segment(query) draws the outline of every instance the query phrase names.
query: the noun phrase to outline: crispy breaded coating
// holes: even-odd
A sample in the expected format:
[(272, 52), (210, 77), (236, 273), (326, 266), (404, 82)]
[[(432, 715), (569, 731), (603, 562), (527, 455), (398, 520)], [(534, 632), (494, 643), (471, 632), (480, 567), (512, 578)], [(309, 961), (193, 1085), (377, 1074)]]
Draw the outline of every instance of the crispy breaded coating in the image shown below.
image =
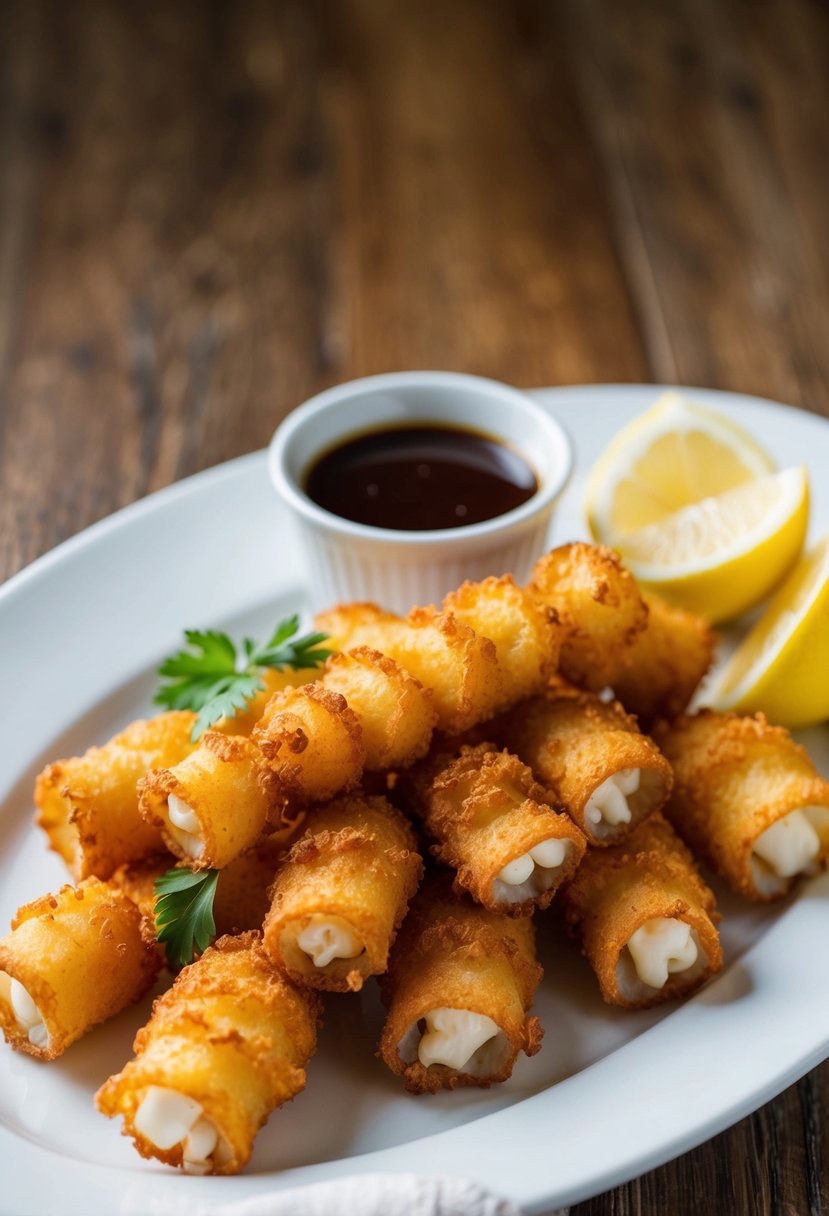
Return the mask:
[[(629, 1008), (645, 1008), (679, 996), (687, 996), (723, 967), (722, 951), (714, 922), (717, 918), (714, 895), (701, 878), (690, 853), (658, 811), (640, 825), (620, 844), (608, 849), (589, 849), (575, 876), (562, 893), (568, 928), (580, 940), (583, 952), (596, 974), (604, 1002)], [(690, 928), (684, 932), (691, 949), (685, 960), (671, 960), (673, 964), (688, 963), (680, 969), (672, 971), (663, 957), (665, 978), (661, 988), (645, 982), (639, 974), (629, 943), (635, 934), (656, 922), (677, 921)]]
[(214, 1147), (207, 1158), (196, 1162), (197, 1173), (237, 1174), (250, 1158), (255, 1136), (272, 1111), (304, 1089), (306, 1064), (315, 1050), (319, 1005), (317, 996), (298, 987), (274, 970), (255, 932), (236, 937), (224, 937), (180, 973), (173, 987), (155, 1002), (149, 1023), (136, 1035), (135, 1056), (120, 1073), (109, 1078), (95, 1096), (98, 1107), (107, 1117), (124, 1116), (123, 1134), (131, 1136), (140, 1155), (187, 1168), (186, 1152), (197, 1153), (187, 1138), (162, 1147), (149, 1136), (149, 1106), (159, 1093), (181, 1095), (194, 1104), (197, 1123), (191, 1131), (212, 1136)]
[[(194, 869), (222, 868), (253, 846), (269, 827), (277, 826), (284, 802), (281, 782), (264, 762), (260, 750), (247, 738), (206, 730), (195, 750), (174, 767), (153, 769), (138, 783), (139, 805), (142, 816), (159, 831), (167, 848)], [(173, 822), (178, 810), (179, 822)], [(191, 818), (181, 820), (181, 813)]]
[(533, 568), (528, 590), (543, 604), (556, 610), (564, 631), (560, 657), (560, 670), (565, 677), (581, 687), (597, 692), (610, 685), (617, 670), (620, 656), (646, 626), (647, 608), (633, 577), (623, 565), (617, 553), (606, 547), (578, 542), (561, 546), (541, 557)]
[(443, 610), (453, 615), (474, 630), (476, 634), (493, 641), (502, 683), (502, 699), (497, 709), (507, 708), (519, 700), (538, 694), (557, 669), (563, 631), (555, 610), (543, 604), (528, 590), (517, 585), (510, 575), (498, 578), (491, 577), (479, 582), (466, 582), (444, 599)]
[(160, 852), (138, 861), (125, 863), (114, 872), (109, 881), (111, 885), (124, 893), (138, 908), (148, 925), (150, 937), (155, 935), (154, 922), (154, 908), (156, 897), (154, 887), (155, 880), (163, 874), (177, 865), (177, 857), (167, 852)]
[[(560, 682), (550, 687), (546, 696), (524, 702), (495, 723), (496, 738), (528, 764), (538, 780), (551, 789), (559, 804), (564, 807), (592, 844), (605, 846), (616, 842), (638, 822), (665, 803), (672, 785), (671, 767), (650, 738), (641, 734), (634, 719), (616, 702), (609, 702)], [(609, 784), (620, 780), (624, 789), (623, 775), (635, 775), (621, 817), (603, 813), (600, 809)]]
[[(359, 990), (367, 977), (385, 971), (390, 947), (422, 875), (422, 865), (411, 824), (384, 797), (347, 796), (312, 809), (303, 832), (276, 873), (271, 891), (272, 903), (264, 925), (264, 945), (273, 962), (296, 980), (329, 991)], [(344, 950), (333, 950), (338, 939), (346, 943)]]
[(269, 851), (275, 855), (279, 855), (294, 842), (303, 826), (307, 816), (307, 808), (295, 804), (287, 801), (280, 811), (279, 825), (273, 830), (268, 832), (257, 846), (257, 850), (267, 853)]
[(171, 854), (164, 852), (155, 854), (137, 861), (125, 863), (116, 870), (108, 881), (112, 887), (124, 893), (137, 906), (142, 918), (142, 931), (146, 940), (152, 943), (157, 954), (159, 970), (167, 967), (167, 955), (163, 943), (157, 941), (157, 933), (154, 914), (156, 896), (154, 888), (155, 880), (177, 864), (177, 859)]
[(637, 716), (642, 726), (646, 727), (658, 717), (672, 718), (686, 710), (694, 693), (710, 667), (715, 641), (711, 628), (701, 617), (671, 605), (655, 596), (647, 596), (648, 615), (646, 628), (635, 635), (630, 645), (620, 654), (618, 670), (608, 679), (617, 698), (627, 710)]
[(455, 615), (430, 608), (414, 608), (405, 618), (386, 612), (372, 604), (349, 604), (317, 615), (316, 626), (332, 638), (332, 644), (340, 649), (368, 646), (391, 658), (433, 694), (439, 729), (448, 733), (457, 733), (490, 716), (503, 699), (503, 686), (493, 641), (479, 636)]
[(269, 891), (285, 849), (258, 847), (239, 857), (223, 869), (217, 883), (213, 909), (217, 937), (261, 928), (270, 906)]
[[(447, 880), (433, 876), (418, 894), (393, 948), (388, 974), (381, 979), (381, 990), (388, 1012), (378, 1052), (391, 1071), (404, 1078), (406, 1089), (417, 1094), (470, 1085), (483, 1086), (508, 1079), (520, 1050), (531, 1056), (538, 1051), (543, 1032), (537, 1018), (527, 1015), (542, 973), (535, 956), (533, 923), (530, 917), (516, 918), (495, 914), (470, 901), (452, 896)], [(456, 1011), (492, 1021), (494, 1034), (457, 1066), (439, 1062), (421, 1063), (424, 1038), (436, 1011)]]
[(48, 765), (37, 778), (33, 797), (38, 808), (37, 823), (47, 834), (51, 848), (62, 856), (75, 877), (108, 878), (119, 865), (151, 854), (164, 847), (158, 828), (142, 819), (138, 806), (137, 783), (151, 769), (176, 765), (196, 747), (190, 737), (196, 715), (188, 711), (170, 711), (152, 719), (135, 721), (103, 746), (90, 748), (84, 755)]
[[(795, 743), (786, 729), (770, 725), (764, 715), (744, 716), (704, 710), (655, 727), (654, 735), (674, 769), (676, 784), (664, 812), (691, 849), (743, 896), (753, 901), (767, 901), (784, 896), (799, 878), (825, 865), (829, 848), (829, 784), (818, 773), (804, 748)], [(760, 837), (786, 819), (783, 832), (790, 840), (777, 839), (781, 849), (765, 850)], [(807, 846), (805, 850), (792, 852), (792, 844)], [(776, 853), (780, 864), (772, 864)]]
[(304, 803), (325, 800), (353, 787), (358, 781), (363, 768), (365, 753), (359, 720), (340, 694), (325, 688), (319, 681), (296, 689), (287, 689), (271, 697), (252, 737), (268, 765), (279, 778), (283, 791), (293, 802)]
[[(46, 895), (20, 908), (12, 922), (12, 932), (0, 940), (0, 1027), (11, 1046), (42, 1060), (54, 1060), (90, 1029), (139, 1000), (151, 986), (162, 964), (138, 908), (122, 891), (94, 877), (82, 881), (77, 887), (66, 885), (53, 895)], [(22, 1012), (16, 1015), (15, 1003)]]
[[(560, 884), (572, 876), (584, 852), (587, 840), (568, 816), (556, 812), (552, 793), (534, 781), (531, 770), (513, 755), (488, 742), (473, 747), (463, 745), (457, 753), (437, 753), (404, 776), (399, 784), (407, 804), (423, 821), (426, 832), (438, 842), (431, 850), (440, 861), (455, 870), (454, 891), (465, 890), (489, 910), (517, 916), (530, 914), (534, 906), (547, 907)], [(534, 848), (543, 860), (544, 846), (551, 841), (559, 842), (561, 857), (551, 857), (547, 866), (532, 858)], [(506, 867), (515, 868), (516, 860), (522, 872), (514, 877)], [(523, 877), (522, 860), (528, 858), (529, 873)]]
[(406, 767), (427, 753), (437, 719), (432, 694), (391, 659), (370, 647), (361, 646), (337, 654), (328, 660), (321, 682), (325, 688), (342, 695), (359, 722), (365, 757), (365, 768), (370, 772)]

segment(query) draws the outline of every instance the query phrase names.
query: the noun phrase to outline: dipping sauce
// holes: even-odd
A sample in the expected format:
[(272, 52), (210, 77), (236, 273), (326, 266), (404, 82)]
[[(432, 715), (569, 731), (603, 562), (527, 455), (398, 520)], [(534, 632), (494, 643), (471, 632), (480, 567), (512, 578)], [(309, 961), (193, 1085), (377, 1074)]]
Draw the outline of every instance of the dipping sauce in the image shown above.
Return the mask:
[(305, 479), (305, 491), (317, 505), (338, 516), (365, 525), (394, 530), (442, 530), (477, 523), (505, 514), (530, 499), (539, 489), (535, 473), (520, 453), (479, 432), (435, 425), (394, 428), (360, 434), (324, 454), (311, 468)]

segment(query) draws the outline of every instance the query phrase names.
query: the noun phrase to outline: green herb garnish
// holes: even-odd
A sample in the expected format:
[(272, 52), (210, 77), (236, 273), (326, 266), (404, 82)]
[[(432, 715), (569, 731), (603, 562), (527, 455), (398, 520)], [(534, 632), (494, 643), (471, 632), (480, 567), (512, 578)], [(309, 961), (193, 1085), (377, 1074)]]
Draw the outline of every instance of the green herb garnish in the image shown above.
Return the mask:
[(321, 632), (295, 637), (299, 627), (299, 615), (294, 615), (280, 622), (267, 642), (261, 645), (249, 638), (242, 639), (241, 651), (226, 633), (216, 631), (185, 630), (187, 647), (166, 659), (158, 669), (158, 674), (166, 680), (154, 698), (156, 703), (171, 709), (199, 711), (190, 736), (195, 743), (203, 732), (222, 718), (231, 718), (244, 709), (265, 686), (259, 673), (266, 668), (298, 670), (319, 667), (334, 652), (320, 646), (328, 637)]
[(167, 959), (171, 966), (178, 967), (192, 962), (195, 954), (201, 954), (209, 944), (216, 931), (213, 913), (213, 902), (220, 872), (216, 868), (197, 872), (184, 868), (174, 868), (155, 879), (154, 888), (157, 897), (154, 910), (157, 940), (165, 945)]

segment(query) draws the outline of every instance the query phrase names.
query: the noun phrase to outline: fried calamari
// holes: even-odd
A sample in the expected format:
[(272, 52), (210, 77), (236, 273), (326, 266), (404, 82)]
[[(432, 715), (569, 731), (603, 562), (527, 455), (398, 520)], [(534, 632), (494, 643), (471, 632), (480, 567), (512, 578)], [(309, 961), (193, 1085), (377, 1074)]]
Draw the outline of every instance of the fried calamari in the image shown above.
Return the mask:
[(617, 702), (607, 702), (594, 695), (561, 683), (551, 686), (546, 696), (523, 703), (495, 723), (498, 739), (530, 766), (538, 780), (548, 786), (592, 844), (603, 845), (614, 843), (651, 812), (664, 804), (672, 787), (671, 767), (651, 740), (639, 732), (635, 721)]
[(582, 950), (597, 976), (603, 999), (610, 1004), (631, 1008), (645, 1008), (675, 997), (689, 995), (722, 967), (722, 952), (714, 922), (716, 915), (715, 898), (700, 876), (691, 855), (659, 812), (639, 825), (622, 843), (607, 849), (590, 849), (562, 897), (568, 926), (581, 942)]
[(691, 849), (743, 896), (754, 901), (767, 901), (784, 896), (800, 878), (822, 868), (829, 853), (829, 784), (819, 775), (805, 750), (793, 741), (787, 729), (770, 725), (762, 713), (751, 717), (705, 710), (656, 727), (655, 737), (675, 770), (674, 790), (664, 812)]
[(350, 604), (340, 606), (316, 616), (316, 624), (340, 649), (367, 646), (391, 658), (432, 693), (440, 729), (448, 733), (459, 733), (491, 715), (503, 697), (503, 683), (493, 642), (477, 633), (453, 614), (429, 608), (414, 608), (405, 618), (386, 612), (372, 604)]
[(427, 753), (437, 718), (432, 696), (421, 683), (391, 659), (370, 647), (361, 646), (338, 654), (328, 660), (321, 682), (325, 688), (342, 696), (359, 723), (366, 770), (372, 772), (406, 767)]
[(388, 973), (381, 980), (381, 989), (388, 1012), (380, 1043), (380, 1055), (391, 1071), (402, 1077), (409, 1092), (422, 1093), (470, 1085), (485, 1086), (509, 1078), (519, 1050), (531, 1055), (538, 1051), (543, 1033), (537, 1018), (527, 1015), (542, 973), (535, 956), (532, 918), (514, 918), (493, 913), (470, 901), (453, 897), (444, 881), (432, 878), (419, 893), (395, 943)]
[(264, 714), (254, 729), (252, 737), (269, 767), (277, 776), (283, 790), (293, 801), (301, 803), (325, 800), (357, 785), (365, 760), (365, 752), (359, 720), (342, 695), (317, 683), (277, 693), (268, 701)]
[(555, 609), (564, 632), (559, 665), (562, 675), (581, 687), (595, 691), (611, 686), (622, 654), (646, 627), (647, 608), (633, 577), (623, 565), (617, 553), (607, 547), (573, 542), (556, 548), (540, 558), (533, 568), (529, 589), (539, 602)]
[(384, 798), (353, 795), (329, 802), (310, 811), (305, 829), (278, 870), (271, 891), (272, 903), (264, 925), (264, 946), (273, 962), (295, 979), (313, 987), (335, 991), (358, 990), (368, 976), (384, 972), (392, 942), (421, 877), (422, 865), (413, 831), (403, 815)]
[(95, 1096), (99, 1108), (107, 1117), (123, 1116), (123, 1134), (131, 1137), (139, 1154), (194, 1173), (236, 1174), (249, 1160), (256, 1135), (272, 1111), (304, 1089), (306, 1064), (315, 1051), (319, 1004), (315, 995), (296, 986), (274, 969), (262, 947), (259, 933), (222, 938), (196, 962), (182, 970), (171, 989), (156, 1000), (149, 1023), (137, 1034), (134, 1046), (136, 1054), (120, 1073), (109, 1078)]
[(46, 895), (19, 909), (12, 923), (12, 932), (0, 940), (0, 1025), (10, 1045), (41, 1060), (54, 1060), (90, 1029), (137, 1001), (151, 986), (162, 964), (139, 908), (119, 889), (94, 877), (82, 881), (77, 887), (66, 885), (53, 895)]
[(658, 717), (672, 717), (686, 710), (701, 681), (710, 667), (714, 646), (714, 636), (708, 624), (699, 616), (668, 604), (657, 597), (647, 596), (648, 615), (646, 628), (638, 633), (619, 657), (618, 670), (611, 673), (609, 681), (617, 698), (627, 710), (637, 716), (642, 725), (647, 726)]
[(194, 869), (222, 868), (256, 844), (267, 830), (278, 825), (285, 803), (282, 785), (265, 763), (259, 749), (247, 738), (209, 730), (201, 736), (198, 747), (177, 765), (167, 768), (153, 768), (138, 784), (140, 810), (146, 821), (159, 831), (167, 848)]
[(514, 756), (486, 742), (476, 746), (463, 746), (458, 753), (439, 752), (404, 776), (399, 784), (408, 806), (422, 819), (426, 832), (438, 842), (432, 850), (436, 857), (455, 871), (455, 890), (467, 890), (477, 901), (490, 910), (514, 915), (528, 915), (534, 906), (547, 907), (559, 886), (573, 874), (587, 846), (583, 835), (568, 816), (555, 812), (553, 794), (533, 780), (531, 770)]
[(158, 827), (144, 820), (139, 811), (137, 783), (152, 768), (177, 765), (196, 747), (190, 738), (196, 715), (186, 711), (172, 711), (148, 720), (136, 720), (102, 747), (92, 747), (82, 756), (49, 764), (37, 777), (34, 798), (38, 808), (37, 823), (47, 834), (51, 848), (62, 856), (75, 877), (108, 878), (119, 865), (151, 854), (164, 847)]
[(476, 634), (491, 641), (495, 647), (497, 663), (501, 679), (501, 701), (493, 707), (497, 710), (507, 708), (520, 700), (539, 693), (557, 668), (563, 631), (555, 611), (543, 604), (528, 590), (517, 585), (513, 578), (507, 575), (499, 578), (491, 577), (479, 582), (467, 582), (443, 600), (443, 610), (473, 629)]

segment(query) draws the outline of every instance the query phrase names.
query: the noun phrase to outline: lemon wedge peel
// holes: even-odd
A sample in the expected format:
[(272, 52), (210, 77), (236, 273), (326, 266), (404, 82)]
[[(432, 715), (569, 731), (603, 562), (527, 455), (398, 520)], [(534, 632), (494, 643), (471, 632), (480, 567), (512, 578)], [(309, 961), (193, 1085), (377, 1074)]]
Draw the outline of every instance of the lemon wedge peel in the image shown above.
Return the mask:
[(776, 466), (770, 455), (740, 426), (728, 416), (688, 400), (672, 390), (662, 395), (655, 404), (619, 431), (599, 457), (588, 478), (584, 500), (587, 522), (595, 539), (617, 547), (625, 534), (657, 522), (690, 504), (721, 493), (753, 479), (773, 472)]
[(678, 606), (696, 612), (713, 624), (733, 619), (760, 603), (788, 573), (800, 554), (808, 527), (809, 485), (805, 466), (760, 477), (718, 495), (681, 509), (660, 522), (618, 539), (617, 546), (625, 563), (638, 582)]
[(829, 539), (827, 535), (802, 558), (776, 593), (764, 613), (712, 682), (704, 698), (706, 704), (719, 711), (753, 712), (762, 709), (771, 721), (792, 728), (812, 725), (829, 719), (829, 576)]

